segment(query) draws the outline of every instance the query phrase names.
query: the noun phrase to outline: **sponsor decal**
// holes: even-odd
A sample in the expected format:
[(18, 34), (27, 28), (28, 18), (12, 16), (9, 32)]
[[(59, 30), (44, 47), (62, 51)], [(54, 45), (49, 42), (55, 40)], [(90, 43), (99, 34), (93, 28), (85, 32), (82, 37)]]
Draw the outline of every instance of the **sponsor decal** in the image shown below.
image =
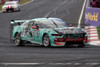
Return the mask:
[(95, 13), (95, 11), (93, 14), (88, 12), (87, 16), (88, 20), (92, 21), (96, 21), (97, 22), (98, 21), (99, 13)]
[(67, 41), (70, 42), (68, 41), (73, 42), (81, 42), (86, 40), (87, 42), (87, 37), (78, 37), (75, 39), (72, 37), (68, 37), (64, 38), (57, 38), (53, 41), (56, 42), (65, 42)]

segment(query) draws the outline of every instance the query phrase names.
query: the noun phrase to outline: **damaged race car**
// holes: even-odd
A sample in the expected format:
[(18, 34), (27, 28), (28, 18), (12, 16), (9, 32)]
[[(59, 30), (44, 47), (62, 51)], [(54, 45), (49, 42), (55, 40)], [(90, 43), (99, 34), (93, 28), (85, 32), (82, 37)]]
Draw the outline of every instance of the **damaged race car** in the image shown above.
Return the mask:
[(83, 29), (75, 27), (73, 27), (69, 24), (68, 24), (62, 20), (58, 18), (35, 18), (37, 19), (25, 20), (12, 20), (11, 23), (10, 31), (11, 33), (11, 39), (15, 42), (16, 46), (25, 46), (25, 44), (29, 43), (33, 44), (37, 43), (36, 44), (42, 45), (46, 47), (55, 46), (69, 46), (67, 45), (71, 46), (69, 45), (73, 46), (72, 45), (74, 46), (75, 45), (79, 47), (83, 47), (87, 45), (87, 37), (88, 37), (86, 33)]
[(20, 6), (17, 1), (9, 1), (5, 3), (2, 7), (2, 11), (3, 13), (6, 12), (13, 12), (20, 11)]

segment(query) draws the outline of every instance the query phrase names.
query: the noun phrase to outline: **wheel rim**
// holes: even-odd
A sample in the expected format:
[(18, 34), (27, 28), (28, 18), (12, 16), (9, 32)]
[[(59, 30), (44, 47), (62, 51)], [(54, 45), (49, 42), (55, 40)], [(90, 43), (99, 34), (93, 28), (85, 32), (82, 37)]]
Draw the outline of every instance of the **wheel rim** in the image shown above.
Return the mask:
[(43, 42), (45, 47), (49, 46), (50, 42), (49, 38), (48, 37), (47, 35), (45, 38), (44, 36), (44, 41)]
[(15, 39), (15, 44), (18, 45), (20, 44), (20, 37), (17, 35)]

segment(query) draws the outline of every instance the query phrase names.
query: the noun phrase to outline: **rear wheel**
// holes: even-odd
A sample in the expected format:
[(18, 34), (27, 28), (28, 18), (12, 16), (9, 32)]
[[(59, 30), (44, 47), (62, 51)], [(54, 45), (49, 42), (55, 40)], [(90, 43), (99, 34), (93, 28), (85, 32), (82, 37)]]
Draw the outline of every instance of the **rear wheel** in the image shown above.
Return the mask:
[(18, 11), (20, 11), (20, 8), (18, 8)]
[(43, 40), (43, 45), (46, 47), (50, 47), (51, 46), (50, 41), (50, 39), (48, 35), (46, 35), (48, 34), (44, 35)]
[(21, 37), (19, 33), (18, 32), (15, 36), (15, 42), (16, 46), (24, 46), (24, 43), (21, 39)]

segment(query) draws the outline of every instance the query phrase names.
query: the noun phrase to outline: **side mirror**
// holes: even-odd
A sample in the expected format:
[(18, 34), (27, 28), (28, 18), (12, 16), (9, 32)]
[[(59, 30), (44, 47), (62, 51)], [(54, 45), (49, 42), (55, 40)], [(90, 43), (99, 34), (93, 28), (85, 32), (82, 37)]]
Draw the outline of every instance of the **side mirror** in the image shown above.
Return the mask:
[(70, 24), (67, 25), (70, 27), (72, 27), (72, 25)]
[(32, 29), (37, 29), (37, 26), (32, 26)]

